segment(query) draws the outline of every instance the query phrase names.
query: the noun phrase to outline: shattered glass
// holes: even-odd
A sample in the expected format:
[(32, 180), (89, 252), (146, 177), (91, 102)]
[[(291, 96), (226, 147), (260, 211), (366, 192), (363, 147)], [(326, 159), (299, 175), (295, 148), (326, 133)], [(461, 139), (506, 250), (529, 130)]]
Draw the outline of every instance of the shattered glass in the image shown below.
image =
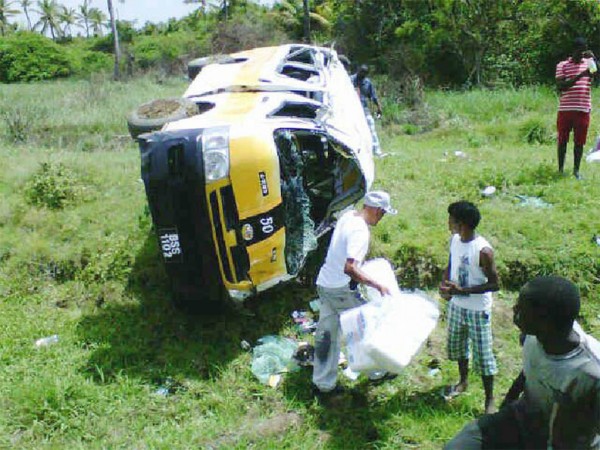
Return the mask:
[(302, 157), (299, 151), (295, 136), (288, 130), (277, 133), (276, 140), (280, 162), (281, 190), (284, 208), (286, 235), (285, 254), (288, 273), (297, 274), (301, 268), (308, 253), (317, 248), (317, 237), (315, 231), (315, 224), (310, 215), (311, 203), (305, 188), (304, 177), (304, 165)]

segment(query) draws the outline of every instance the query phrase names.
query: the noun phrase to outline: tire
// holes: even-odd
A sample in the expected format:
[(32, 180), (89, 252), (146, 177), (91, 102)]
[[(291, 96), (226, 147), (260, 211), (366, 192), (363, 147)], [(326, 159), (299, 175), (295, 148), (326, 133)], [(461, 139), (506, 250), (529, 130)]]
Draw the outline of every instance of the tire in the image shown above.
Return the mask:
[(198, 106), (193, 102), (184, 98), (168, 98), (166, 99), (157, 99), (142, 105), (132, 112), (127, 119), (128, 129), (132, 138), (136, 139), (141, 134), (156, 131), (160, 129), (167, 123), (196, 115), (198, 112)]
[(210, 56), (198, 58), (193, 60), (188, 63), (188, 76), (190, 80), (193, 80), (204, 67), (210, 64), (228, 64), (237, 62), (236, 59), (228, 55), (220, 54)]

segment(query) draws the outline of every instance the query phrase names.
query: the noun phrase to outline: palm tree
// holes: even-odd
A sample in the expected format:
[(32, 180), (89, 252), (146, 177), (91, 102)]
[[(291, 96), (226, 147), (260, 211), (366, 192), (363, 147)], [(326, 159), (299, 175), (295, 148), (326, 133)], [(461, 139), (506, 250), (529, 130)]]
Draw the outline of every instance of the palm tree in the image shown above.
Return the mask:
[(90, 38), (89, 37), (90, 23), (90, 13), (92, 8), (90, 8), (91, 0), (84, 0), (82, 4), (78, 8), (77, 18), (80, 24), (82, 24), (86, 32), (86, 37)]
[(15, 9), (11, 9), (12, 2), (7, 0), (0, 0), (0, 35), (5, 36), (5, 31), (9, 24), (8, 21), (8, 17), (16, 15), (21, 11)]
[(308, 0), (303, 0), (303, 18), (304, 28), (303, 26), (304, 32), (304, 42), (309, 43), (310, 43), (310, 15), (309, 4)]
[(112, 0), (107, 0), (107, 4), (109, 13), (111, 30), (112, 30), (114, 47), (114, 79), (119, 81), (120, 77), (120, 49), (119, 40), (116, 17), (114, 11), (113, 4)]
[(77, 23), (76, 16), (76, 12), (74, 8), (68, 8), (62, 5), (58, 15), (59, 20), (64, 26), (62, 30), (63, 34), (64, 35), (72, 36), (72, 31), (71, 27)]
[(52, 39), (62, 36), (62, 32), (59, 26), (58, 15), (59, 17), (59, 7), (55, 0), (38, 0), (37, 5), (39, 9), (35, 11), (40, 16), (38, 22), (34, 25), (34, 29), (40, 29), (41, 34), (45, 34), (49, 29)]
[(29, 14), (29, 8), (31, 5), (31, 0), (20, 0), (19, 2), (21, 7), (23, 8), (24, 15), (25, 15), (27, 20), (28, 26), (28, 30), (32, 31), (32, 25), (31, 20)]
[(92, 31), (95, 36), (103, 36), (103, 28), (107, 20), (105, 13), (98, 8), (90, 8), (89, 13), (89, 21)]

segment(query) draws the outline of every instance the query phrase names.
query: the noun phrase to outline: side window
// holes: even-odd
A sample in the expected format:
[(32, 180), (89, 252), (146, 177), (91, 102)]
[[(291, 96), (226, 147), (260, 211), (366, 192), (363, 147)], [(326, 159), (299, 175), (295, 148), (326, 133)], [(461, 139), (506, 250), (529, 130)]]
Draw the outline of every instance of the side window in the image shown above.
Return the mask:
[(292, 61), (299, 62), (312, 65), (315, 63), (313, 52), (313, 50), (309, 48), (299, 47), (292, 47), (287, 57), (288, 61)]
[(290, 102), (285, 102), (284, 104), (270, 115), (270, 117), (291, 117), (302, 118), (315, 119), (319, 108), (317, 105), (304, 103)]
[(281, 70), (281, 74), (289, 77), (297, 79), (303, 81), (309, 81), (311, 78), (315, 80), (319, 80), (319, 72), (309, 67), (300, 65), (292, 64), (285, 64)]

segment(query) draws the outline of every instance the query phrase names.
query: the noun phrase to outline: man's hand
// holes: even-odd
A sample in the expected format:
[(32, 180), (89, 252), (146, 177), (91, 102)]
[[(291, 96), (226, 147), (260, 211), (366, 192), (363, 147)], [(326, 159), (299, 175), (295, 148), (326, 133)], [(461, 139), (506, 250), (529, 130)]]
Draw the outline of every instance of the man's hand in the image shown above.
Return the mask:
[(382, 297), (388, 295), (390, 295), (391, 292), (387, 287), (380, 284), (376, 285), (378, 286), (374, 286), (380, 293)]
[(453, 297), (452, 296), (449, 292), (448, 280), (443, 280), (440, 285), (439, 288), (439, 292), (441, 297), (445, 300), (449, 300)]
[(452, 295), (459, 295), (464, 294), (463, 290), (457, 283), (445, 280), (442, 283), (439, 288), (440, 294), (445, 299), (450, 299)]

